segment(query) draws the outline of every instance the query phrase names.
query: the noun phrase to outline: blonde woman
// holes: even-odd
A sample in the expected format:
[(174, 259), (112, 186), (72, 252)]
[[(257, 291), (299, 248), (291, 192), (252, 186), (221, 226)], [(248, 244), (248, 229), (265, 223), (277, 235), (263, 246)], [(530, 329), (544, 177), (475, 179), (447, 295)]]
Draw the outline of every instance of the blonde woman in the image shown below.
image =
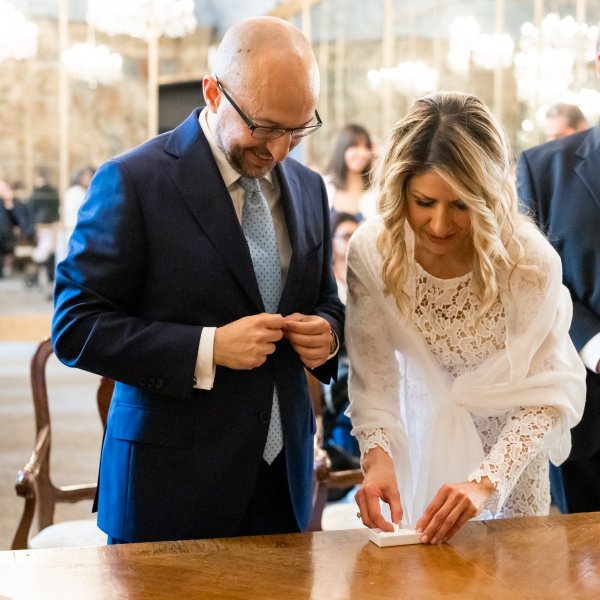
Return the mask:
[(360, 445), (364, 482), (356, 497), (363, 524), (391, 531), (393, 526), (381, 515), (380, 500), (389, 505), (391, 521), (415, 527), (422, 535), (421, 542), (438, 543), (450, 539), (468, 519), (548, 514), (550, 503), (548, 457), (557, 465), (569, 455), (571, 429), (581, 418), (585, 394), (585, 370), (568, 336), (572, 307), (568, 291), (561, 284), (561, 260), (541, 233), (518, 211), (516, 193), (510, 171), (510, 150), (503, 132), (486, 106), (476, 97), (460, 93), (441, 92), (420, 99), (396, 125), (376, 171), (380, 216), (367, 222), (354, 234), (349, 250), (346, 334), (351, 367), (349, 414)]

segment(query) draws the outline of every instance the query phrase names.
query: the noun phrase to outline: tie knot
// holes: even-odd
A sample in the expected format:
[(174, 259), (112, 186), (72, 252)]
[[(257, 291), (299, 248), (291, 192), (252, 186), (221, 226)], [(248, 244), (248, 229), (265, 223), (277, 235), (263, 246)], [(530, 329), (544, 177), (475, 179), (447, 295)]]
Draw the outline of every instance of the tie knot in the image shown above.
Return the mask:
[(260, 193), (261, 191), (259, 180), (255, 178), (249, 178), (243, 176), (239, 178), (239, 182), (242, 187), (246, 192), (253, 193)]

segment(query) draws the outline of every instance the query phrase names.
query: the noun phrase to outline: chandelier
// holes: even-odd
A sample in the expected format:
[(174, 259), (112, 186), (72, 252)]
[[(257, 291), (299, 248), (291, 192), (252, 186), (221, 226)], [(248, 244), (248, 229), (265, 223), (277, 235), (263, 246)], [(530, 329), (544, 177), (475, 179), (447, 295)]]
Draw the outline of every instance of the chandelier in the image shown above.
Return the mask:
[(91, 89), (95, 89), (98, 84), (112, 85), (122, 79), (122, 66), (123, 60), (120, 54), (110, 52), (106, 46), (89, 43), (78, 43), (63, 52), (61, 57), (67, 71), (71, 77), (86, 82)]
[(89, 0), (87, 14), (87, 22), (95, 28), (111, 35), (123, 34), (149, 41), (163, 35), (174, 38), (181, 37), (195, 30), (194, 0)]
[(377, 89), (381, 84), (382, 81), (390, 81), (394, 84), (395, 88), (408, 98), (414, 98), (436, 90), (438, 85), (438, 72), (420, 61), (404, 61), (395, 67), (389, 68), (372, 69), (368, 73), (368, 78), (372, 86)]
[(470, 16), (465, 17), (459, 16), (453, 20), (449, 27), (450, 39), (449, 43), (450, 47), (447, 58), (449, 66), (453, 71), (464, 74), (468, 73), (469, 69), (472, 49), (475, 45), (480, 34), (480, 27), (474, 17)]
[(528, 22), (521, 27), (521, 36), (519, 42), (520, 50), (514, 60), (518, 94), (520, 100), (533, 107), (567, 100), (570, 88), (574, 82), (575, 65), (595, 61), (595, 43), (598, 33), (598, 27), (577, 23), (573, 17), (568, 16), (561, 19), (557, 14), (551, 13), (544, 18), (539, 28)]
[(487, 70), (492, 70), (498, 68), (507, 68), (512, 65), (515, 44), (510, 35), (506, 33), (497, 33), (490, 34), (482, 33), (479, 25), (473, 16), (455, 18), (449, 27), (450, 37), (450, 48), (447, 59), (450, 68), (456, 72), (466, 74), (469, 70), (471, 60), (478, 66)]
[(16, 59), (18, 60), (34, 56), (37, 52), (38, 41), (37, 40), (38, 30), (37, 26), (32, 23), (27, 21), (22, 14), (13, 7), (10, 3), (5, 0), (0, 0), (0, 62), (7, 59)]

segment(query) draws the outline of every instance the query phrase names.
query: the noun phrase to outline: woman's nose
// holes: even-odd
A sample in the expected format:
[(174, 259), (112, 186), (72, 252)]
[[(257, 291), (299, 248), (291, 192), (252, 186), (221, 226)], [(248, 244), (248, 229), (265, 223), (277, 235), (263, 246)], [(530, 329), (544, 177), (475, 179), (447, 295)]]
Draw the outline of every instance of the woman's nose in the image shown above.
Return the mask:
[(443, 207), (439, 207), (435, 209), (430, 222), (430, 229), (436, 236), (443, 237), (451, 230), (451, 219), (449, 214), (447, 210)]

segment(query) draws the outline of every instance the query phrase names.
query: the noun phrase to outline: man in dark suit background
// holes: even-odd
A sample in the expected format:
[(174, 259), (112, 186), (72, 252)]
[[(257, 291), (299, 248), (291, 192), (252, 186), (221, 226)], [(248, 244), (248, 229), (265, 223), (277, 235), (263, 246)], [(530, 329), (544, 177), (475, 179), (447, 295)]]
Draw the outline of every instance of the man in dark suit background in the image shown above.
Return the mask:
[[(520, 197), (561, 256), (564, 282), (571, 292), (574, 308), (570, 334), (587, 368), (587, 390), (585, 411), (582, 420), (572, 431), (573, 446), (570, 456), (560, 468), (564, 484), (566, 506), (560, 506), (564, 512), (600, 511), (600, 174), (600, 124), (587, 130), (553, 141), (523, 152), (517, 166), (517, 184)], [(600, 77), (600, 37), (597, 48), (596, 70)]]
[[(322, 382), (329, 382), (337, 370), (336, 351), (342, 341), (343, 311), (332, 274), (327, 197), (321, 176), (287, 157), (290, 150), (321, 124), (316, 108), (319, 86), (318, 66), (309, 43), (296, 27), (279, 19), (264, 17), (240, 21), (226, 33), (217, 53), (213, 73), (202, 80), (206, 109), (194, 112), (181, 126), (105, 163), (94, 176), (69, 245), (68, 256), (58, 267), (52, 337), (56, 353), (62, 362), (117, 380), (103, 443), (97, 500), (99, 525), (112, 543), (289, 532), (306, 529), (310, 518), (314, 421), (304, 370), (307, 366)], [(247, 207), (261, 205), (267, 213), (247, 218)]]

